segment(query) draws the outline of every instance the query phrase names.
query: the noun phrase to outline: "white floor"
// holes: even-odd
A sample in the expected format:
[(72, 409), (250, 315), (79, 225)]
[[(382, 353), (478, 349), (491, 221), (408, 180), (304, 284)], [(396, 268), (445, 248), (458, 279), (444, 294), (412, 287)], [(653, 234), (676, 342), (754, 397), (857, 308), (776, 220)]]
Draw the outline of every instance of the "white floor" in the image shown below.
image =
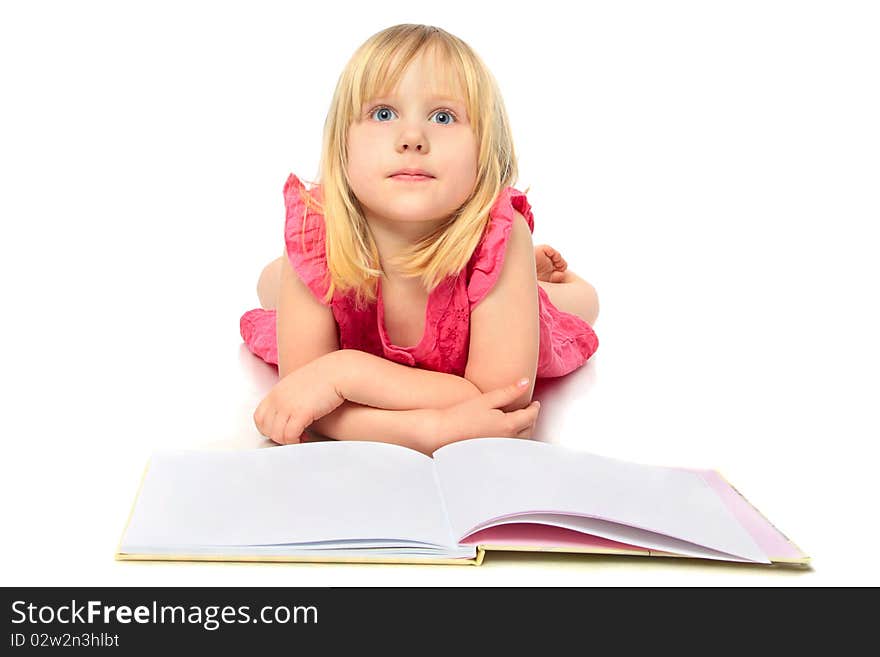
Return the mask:
[[(238, 333), (239, 315), (258, 304), (254, 287), (262, 266), (282, 252), (281, 187), (289, 171), (313, 178), (323, 117), (338, 71), (353, 48), (374, 31), (412, 17), (390, 10), (341, 34), (319, 31), (310, 46), (295, 46), (277, 16), (211, 11), (218, 30), (195, 30), (204, 15), (132, 17), (110, 4), (94, 17), (60, 3), (52, 13), (1, 15), (0, 59), (26, 63), (3, 75), (17, 102), (3, 107), (0, 269), (3, 280), (0, 494), (4, 527), (0, 579), (5, 585), (792, 585), (876, 585), (878, 413), (878, 170), (880, 98), (876, 89), (877, 19), (848, 9), (737, 7), (737, 16), (686, 15), (686, 7), (644, 8), (644, 22), (595, 10), (588, 38), (549, 39), (553, 21), (520, 25), (515, 12), (494, 8), (493, 26), (503, 14), (507, 37), (484, 37), (482, 13), (465, 21), (427, 12), (415, 20), (447, 26), (487, 54), (510, 109), (521, 160), (520, 190), (528, 187), (536, 221), (534, 242), (555, 245), (600, 294), (599, 351), (586, 367), (563, 379), (540, 382), (534, 394), (543, 404), (536, 438), (622, 459), (654, 464), (715, 468), (814, 560), (811, 572), (657, 559), (490, 554), (483, 566), (166, 564), (115, 562), (113, 556), (150, 453), (171, 446), (256, 448), (268, 446), (251, 423), (252, 411), (274, 383), (275, 371), (247, 352)], [(221, 26), (236, 28), (244, 21), (255, 48), (231, 51)], [(524, 52), (501, 51), (518, 30), (548, 43)], [(557, 61), (577, 62), (584, 85), (569, 90)], [(318, 73), (304, 59), (323, 46), (336, 58)], [(318, 89), (313, 99), (299, 98), (295, 84)]]

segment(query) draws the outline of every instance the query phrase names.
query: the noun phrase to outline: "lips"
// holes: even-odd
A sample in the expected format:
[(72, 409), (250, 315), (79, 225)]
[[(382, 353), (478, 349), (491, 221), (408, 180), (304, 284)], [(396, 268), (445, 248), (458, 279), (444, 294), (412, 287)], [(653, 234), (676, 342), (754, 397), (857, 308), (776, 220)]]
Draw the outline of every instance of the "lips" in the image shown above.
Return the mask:
[(425, 181), (432, 180), (434, 177), (423, 175), (401, 174), (397, 174), (390, 177), (395, 180), (406, 181)]
[(390, 177), (395, 178), (403, 177), (404, 178), (433, 178), (433, 175), (426, 171), (418, 168), (403, 168), (392, 173)]

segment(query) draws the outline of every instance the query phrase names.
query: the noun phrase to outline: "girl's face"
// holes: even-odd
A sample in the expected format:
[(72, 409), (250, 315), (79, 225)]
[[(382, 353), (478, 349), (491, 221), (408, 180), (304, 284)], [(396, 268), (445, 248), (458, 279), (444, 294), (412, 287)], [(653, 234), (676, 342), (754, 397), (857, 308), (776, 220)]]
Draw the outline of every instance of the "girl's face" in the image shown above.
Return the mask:
[[(437, 223), (447, 218), (469, 198), (475, 184), (477, 169), (477, 143), (462, 98), (450, 97), (448, 93), (436, 98), (432, 91), (435, 77), (432, 56), (423, 53), (412, 62), (389, 97), (369, 99), (361, 109), (361, 114), (349, 128), (347, 144), (349, 157), (348, 172), (352, 190), (359, 201), (367, 219), (413, 224), (411, 234), (416, 235), (430, 226), (422, 222)], [(433, 177), (423, 181), (393, 179), (392, 174), (403, 168), (423, 169)]]

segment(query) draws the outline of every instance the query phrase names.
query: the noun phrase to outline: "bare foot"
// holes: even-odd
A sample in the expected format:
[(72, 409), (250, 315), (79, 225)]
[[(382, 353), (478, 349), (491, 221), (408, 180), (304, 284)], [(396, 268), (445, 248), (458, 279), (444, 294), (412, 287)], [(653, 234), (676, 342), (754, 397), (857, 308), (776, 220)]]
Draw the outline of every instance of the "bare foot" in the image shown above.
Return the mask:
[(536, 270), (538, 280), (556, 283), (563, 282), (565, 275), (564, 273), (567, 268), (567, 263), (557, 251), (548, 245), (543, 244), (535, 247)]

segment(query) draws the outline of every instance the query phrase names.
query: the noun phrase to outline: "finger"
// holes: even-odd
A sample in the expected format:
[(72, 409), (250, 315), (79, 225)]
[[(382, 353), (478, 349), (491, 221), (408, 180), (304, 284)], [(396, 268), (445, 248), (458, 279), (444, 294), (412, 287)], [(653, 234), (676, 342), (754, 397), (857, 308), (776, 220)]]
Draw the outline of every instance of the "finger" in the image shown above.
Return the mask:
[(257, 407), (253, 415), (254, 422), (256, 426), (260, 429), (263, 423), (265, 412), (265, 404), (263, 400)]
[(534, 423), (528, 426), (515, 434), (514, 437), (519, 438), (530, 438), (534, 427)]
[(277, 414), (277, 411), (269, 410), (264, 418), (262, 426), (263, 426), (263, 434), (267, 439), (272, 440), (273, 436), (274, 421)]
[(530, 426), (516, 434), (514, 437), (524, 439), (529, 439), (532, 437), (532, 433), (534, 429), (534, 425), (530, 425)]
[(540, 402), (534, 400), (530, 405), (522, 409), (509, 412), (506, 416), (512, 427), (515, 433), (519, 433), (527, 429), (536, 423), (540, 408)]
[(266, 414), (264, 415), (256, 419), (255, 423), (260, 434), (269, 439), (271, 428), (271, 423), (268, 424)]
[(272, 415), (270, 415), (270, 411), (264, 411), (263, 414), (255, 419), (255, 423), (261, 435), (267, 438), (269, 438), (271, 434), (272, 424)]
[(272, 427), (270, 433), (271, 440), (279, 444), (284, 444), (284, 430), (289, 417), (285, 412), (277, 412), (272, 422)]
[(292, 415), (288, 420), (283, 431), (283, 438), (284, 444), (288, 444), (299, 443), (303, 432), (303, 428), (298, 420)]
[(521, 431), (517, 432), (516, 436), (520, 438), (529, 439), (533, 436), (535, 429), (536, 423), (534, 422), (525, 427)]
[(527, 389), (528, 383), (528, 379), (522, 379), (521, 381), (493, 390), (485, 392), (482, 396), (483, 402), (488, 404), (488, 408), (498, 408), (509, 404), (522, 395), (523, 391)]

